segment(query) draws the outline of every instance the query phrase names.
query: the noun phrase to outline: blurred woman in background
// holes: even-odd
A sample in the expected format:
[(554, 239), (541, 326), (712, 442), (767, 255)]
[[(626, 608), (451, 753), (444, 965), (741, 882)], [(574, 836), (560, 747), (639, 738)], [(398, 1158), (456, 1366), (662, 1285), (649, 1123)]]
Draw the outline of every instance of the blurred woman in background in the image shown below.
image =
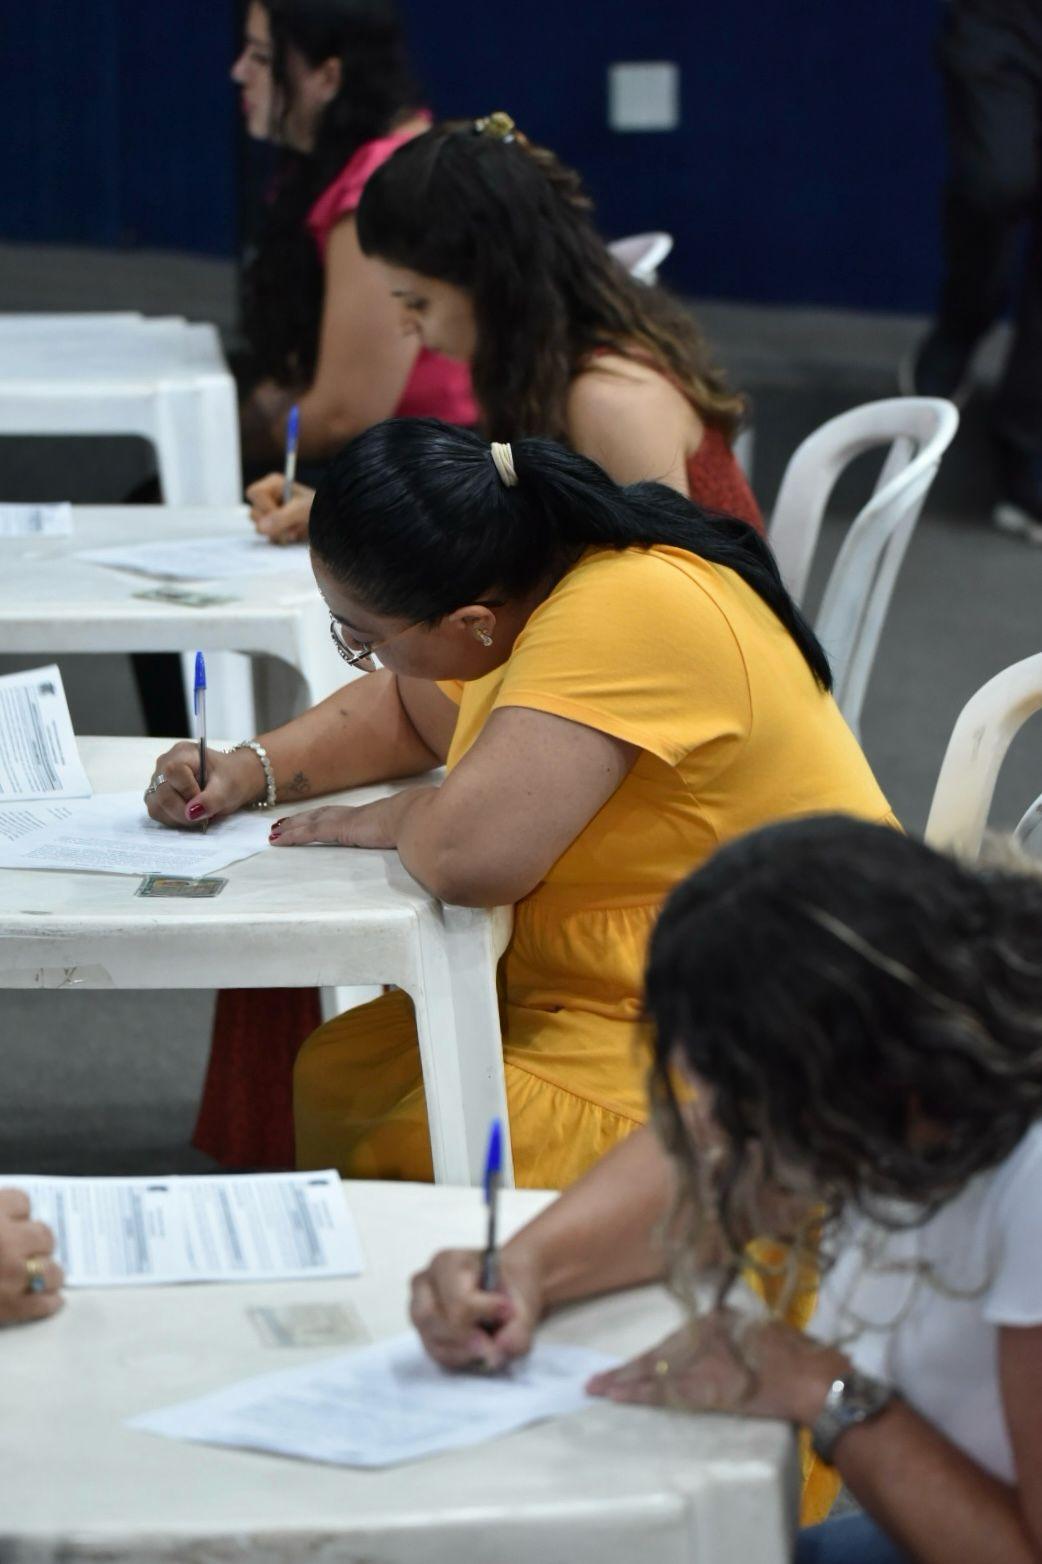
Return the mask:
[[(243, 48), (232, 70), (249, 136), (277, 146), (277, 168), (255, 242), (243, 268), (242, 328), (249, 349), (235, 367), (240, 387), (240, 433), (246, 481), (283, 462), (289, 409), (298, 404), (300, 470), (315, 483), (328, 456), (354, 435), (391, 414), (437, 417), (471, 426), (477, 419), (467, 368), (402, 335), (397, 304), (389, 297), (381, 273), (360, 251), (354, 216), (367, 180), (383, 161), (431, 124), (407, 61), (404, 34), (392, 0), (252, 0), (246, 14)], [(140, 653), (132, 661), (147, 732), (160, 736), (188, 729), (179, 658), (171, 654)], [(280, 543), (306, 534), (306, 526), (282, 526), (270, 534)], [(160, 498), (154, 480), (130, 498), (140, 503)]]
[(406, 58), (403, 32), (391, 0), (253, 0), (247, 12), (243, 50), (233, 67), (248, 135), (278, 145), (279, 163), (259, 239), (244, 271), (243, 323), (256, 379), (240, 410), (246, 466), (282, 458), (287, 410), (296, 401), (300, 409), (300, 455), (303, 462), (325, 460), (354, 434), (392, 414), (438, 416), (450, 422), (473, 423), (476, 417), (465, 366), (446, 361), (400, 333), (397, 307), (388, 297), (380, 272), (362, 255), (354, 218), (367, 179), (393, 152), (430, 126)]
[[(407, 338), (471, 368), (483, 434), (497, 441), (542, 434), (596, 460), (617, 482), (662, 481), (705, 507), (739, 517), (762, 530), (760, 511), (730, 448), (745, 406), (713, 364), (694, 319), (677, 300), (632, 278), (611, 253), (595, 226), (579, 177), (547, 150), (528, 143), (505, 114), (442, 125), (399, 149), (370, 180), (358, 208), (357, 233), (362, 251), (376, 262)], [(301, 536), (312, 496), (304, 488), (283, 508), (281, 475), (271, 475), (250, 492), (260, 526), (272, 536)]]

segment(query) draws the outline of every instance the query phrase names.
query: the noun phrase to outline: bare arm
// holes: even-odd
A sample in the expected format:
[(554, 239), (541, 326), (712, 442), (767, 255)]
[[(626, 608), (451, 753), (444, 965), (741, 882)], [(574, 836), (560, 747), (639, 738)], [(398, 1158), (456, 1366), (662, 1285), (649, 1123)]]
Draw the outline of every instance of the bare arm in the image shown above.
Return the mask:
[(494, 711), (474, 745), (439, 789), (409, 790), (391, 799), (353, 809), (334, 806), (292, 818), (284, 824), (279, 845), (290, 846), (317, 841), (369, 847), (396, 847), (406, 868), (439, 899), (458, 905), (489, 906), (513, 904), (534, 889), (622, 782), (639, 753), (637, 747), (580, 723), (535, 710), (510, 707)]
[[(280, 801), (309, 798), (325, 792), (420, 774), (440, 764), (445, 758), (457, 717), (457, 707), (430, 681), (402, 678), (383, 670), (358, 678), (285, 726), (259, 737), (273, 768)], [(182, 826), (230, 813), (262, 798), (266, 780), (258, 756), (248, 749), (225, 755), (210, 751), (207, 788), (200, 793), (198, 782), (198, 745), (184, 742), (157, 758), (156, 770), (166, 778), (159, 790), (145, 798), (150, 815), (167, 825)]]
[(308, 798), (343, 789), (423, 773), (444, 762), (458, 710), (433, 682), (399, 677), (384, 669), (354, 680), (326, 700), (280, 728), (259, 737), (272, 763), (280, 798)]
[[(376, 267), (365, 256), (359, 247), (354, 217), (341, 220), (330, 234), (327, 248), (324, 299), (316, 369), (312, 385), (300, 395), (300, 457), (314, 460), (326, 458), (355, 435), (393, 414), (399, 403), (416, 358), (417, 340), (402, 333), (398, 309)], [(265, 417), (263, 406), (251, 419), (251, 456), (258, 461), (269, 455), (273, 463), (282, 459), (290, 394), (280, 406), (272, 400), (266, 434), (255, 426)]]
[(598, 463), (617, 483), (626, 484), (647, 480), (662, 482), (688, 497), (687, 452), (697, 449), (703, 428), (689, 401), (660, 375), (646, 366), (608, 357), (575, 379), (569, 393), (566, 413), (570, 443), (578, 451)]
[(876, 1418), (843, 1434), (836, 1448), (836, 1466), (850, 1490), (881, 1526), (920, 1564), (1036, 1564), (1042, 1559), (1042, 1327), (1021, 1328), (1003, 1327), (999, 1334), (999, 1366), (1003, 1400), (1015, 1456), (1018, 1487), (1013, 1488), (988, 1474), (907, 1405), (898, 1401)]
[(652, 1128), (646, 1127), (634, 1131), (520, 1232), (504, 1247), (504, 1255), (538, 1270), (543, 1307), (548, 1308), (596, 1294), (661, 1280), (667, 1265), (661, 1233), (676, 1192), (675, 1168)]

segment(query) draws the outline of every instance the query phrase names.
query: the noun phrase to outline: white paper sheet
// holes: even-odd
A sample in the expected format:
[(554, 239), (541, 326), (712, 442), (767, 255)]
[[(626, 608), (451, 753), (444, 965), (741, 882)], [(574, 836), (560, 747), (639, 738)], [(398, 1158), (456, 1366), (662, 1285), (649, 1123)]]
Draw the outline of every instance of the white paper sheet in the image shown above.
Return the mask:
[(330, 1170), (310, 1173), (129, 1178), (72, 1178), (4, 1174), (2, 1183), (24, 1190), (30, 1198), (33, 1216), (53, 1228), (68, 1287), (157, 1285), (174, 1283), (285, 1280), (358, 1275), (364, 1268), (360, 1242), (344, 1197), (338, 1172)]
[(412, 1333), (358, 1351), (312, 1363), (304, 1367), (242, 1381), (224, 1390), (132, 1419), (129, 1426), (181, 1440), (267, 1451), (335, 1465), (381, 1467), (485, 1441), (539, 1420), (575, 1412), (592, 1403), (583, 1387), (589, 1377), (617, 1362), (599, 1351), (539, 1341), (529, 1356), (502, 1375), (487, 1376), (447, 1373), (429, 1359)]
[(268, 848), (269, 820), (247, 812), (214, 822), (207, 831), (170, 829), (147, 816), (140, 791), (105, 794), (60, 806), (27, 803), (10, 808), (0, 803), (0, 867), (78, 870), (137, 875), (154, 873), (193, 878), (207, 875)]
[(67, 502), (51, 504), (0, 504), (0, 538), (7, 537), (70, 536), (73, 530), (71, 505)]
[(201, 581), (222, 580), (260, 574), (282, 576), (310, 575), (309, 550), (305, 544), (275, 546), (251, 530), (242, 535), (184, 540), (173, 539), (83, 551), (76, 557), (98, 564), (164, 579)]
[(0, 677), (0, 805), (13, 801), (90, 797), (92, 789), (80, 760), (59, 668), (55, 664)]

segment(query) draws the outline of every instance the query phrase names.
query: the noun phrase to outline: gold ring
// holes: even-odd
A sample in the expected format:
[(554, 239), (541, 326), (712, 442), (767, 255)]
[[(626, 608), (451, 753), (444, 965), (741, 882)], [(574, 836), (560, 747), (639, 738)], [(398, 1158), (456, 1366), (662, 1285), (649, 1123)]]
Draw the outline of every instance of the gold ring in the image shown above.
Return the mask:
[(671, 1370), (671, 1366), (667, 1359), (661, 1358), (654, 1363), (654, 1374), (659, 1377), (664, 1377), (670, 1374)]
[(25, 1292), (29, 1294), (38, 1294), (44, 1292), (46, 1288), (46, 1271), (47, 1259), (43, 1256), (32, 1256), (25, 1260), (26, 1281)]

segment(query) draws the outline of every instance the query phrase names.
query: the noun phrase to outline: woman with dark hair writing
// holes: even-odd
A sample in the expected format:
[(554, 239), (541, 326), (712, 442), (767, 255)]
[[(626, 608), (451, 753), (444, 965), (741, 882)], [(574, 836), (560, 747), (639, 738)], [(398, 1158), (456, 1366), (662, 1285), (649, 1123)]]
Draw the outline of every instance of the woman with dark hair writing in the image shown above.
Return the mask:
[[(890, 820), (887, 804), (830, 694), (826, 656), (784, 589), (768, 547), (746, 522), (707, 514), (665, 484), (616, 485), (595, 463), (542, 438), (490, 446), (477, 435), (425, 420), (392, 420), (367, 432), (335, 457), (314, 501), (311, 556), (344, 661), (374, 672), (261, 741), (280, 797), (299, 798), (448, 765), (447, 781), (362, 808), (320, 808), (278, 823), (272, 837), (284, 848), (311, 841), (396, 848), (406, 868), (441, 900), (472, 905), (517, 904), (514, 935), (505, 960), (504, 1052), (516, 1173), (520, 1184), (562, 1188), (645, 1118), (641, 981), (648, 937), (664, 895), (722, 841), (768, 819), (832, 807)], [(296, 1068), (297, 1160), (363, 1177), (431, 1178), (430, 1153), (411, 1006), (394, 992), (323, 1027), (306, 1043)], [(160, 759), (147, 805), (155, 818), (182, 828), (265, 797), (266, 774), (253, 750), (214, 756), (200, 793), (197, 746), (181, 745)], [(259, 1056), (269, 1039), (251, 1039)]]
[[(762, 529), (760, 511), (730, 448), (745, 406), (713, 364), (691, 313), (662, 290), (637, 283), (615, 260), (596, 228), (579, 177), (547, 150), (529, 143), (504, 114), (439, 126), (397, 151), (369, 181), (357, 212), (360, 248), (373, 260), (410, 339), (471, 368), (483, 433), (499, 441), (537, 434), (563, 442), (598, 462), (617, 482), (662, 481), (705, 507), (739, 517)], [(250, 492), (261, 526), (272, 535), (299, 535), (306, 523), (309, 490), (282, 507), (281, 476), (272, 475)]]
[(428, 352), (400, 332), (397, 312), (380, 275), (359, 249), (355, 215), (367, 179), (395, 150), (430, 126), (406, 58), (403, 32), (391, 0), (252, 0), (247, 13), (243, 49), (233, 69), (249, 135), (280, 147), (280, 164), (259, 239), (244, 274), (243, 322), (257, 379), (240, 412), (246, 465), (281, 459), (289, 406), (300, 405), (300, 455), (304, 461), (322, 461), (354, 434), (390, 415), (429, 414), (468, 424), (476, 419), (466, 368)]
[[(895, 832), (836, 815), (774, 825), (724, 847), (669, 898), (651, 942), (646, 1001), (657, 1039), (652, 1093), (660, 1136), (639, 1131), (503, 1249), (500, 1294), (480, 1293), (478, 1256), (444, 1252), (414, 1281), (413, 1316), (433, 1356), (451, 1366), (479, 1357), (495, 1366), (526, 1350), (539, 1315), (560, 1302), (673, 1274), (683, 1298), (704, 1300), (689, 1328), (590, 1388), (615, 1400), (783, 1418), (807, 1429), (820, 1460), (833, 1466), (864, 1510), (801, 1533), (796, 1564), (1038, 1564), (1042, 1554), (1042, 881), (1007, 867), (968, 869)], [(800, 1285), (808, 1264), (825, 1272), (809, 1338), (775, 1318), (731, 1312), (727, 1300), (752, 1234), (775, 1237), (788, 1252), (778, 1302)]]
[[(233, 67), (248, 135), (278, 147), (277, 169), (258, 235), (243, 270), (242, 327), (248, 350), (238, 368), (242, 453), (247, 479), (283, 462), (288, 414), (294, 402), (299, 406), (299, 455), (314, 482), (324, 461), (349, 438), (389, 415), (431, 415), (470, 426), (477, 421), (468, 370), (402, 334), (398, 310), (380, 273), (359, 247), (355, 214), (367, 179), (398, 148), (430, 127), (406, 56), (405, 37), (392, 0), (252, 0), (246, 12), (243, 48)], [(187, 724), (179, 659), (169, 654), (139, 653), (132, 659), (147, 728), (154, 735), (180, 730)], [(306, 535), (306, 525), (272, 525), (262, 516), (258, 529), (280, 543)], [(159, 494), (154, 482), (131, 498), (154, 499)], [(232, 1024), (242, 1023), (222, 999), (220, 1008)]]

